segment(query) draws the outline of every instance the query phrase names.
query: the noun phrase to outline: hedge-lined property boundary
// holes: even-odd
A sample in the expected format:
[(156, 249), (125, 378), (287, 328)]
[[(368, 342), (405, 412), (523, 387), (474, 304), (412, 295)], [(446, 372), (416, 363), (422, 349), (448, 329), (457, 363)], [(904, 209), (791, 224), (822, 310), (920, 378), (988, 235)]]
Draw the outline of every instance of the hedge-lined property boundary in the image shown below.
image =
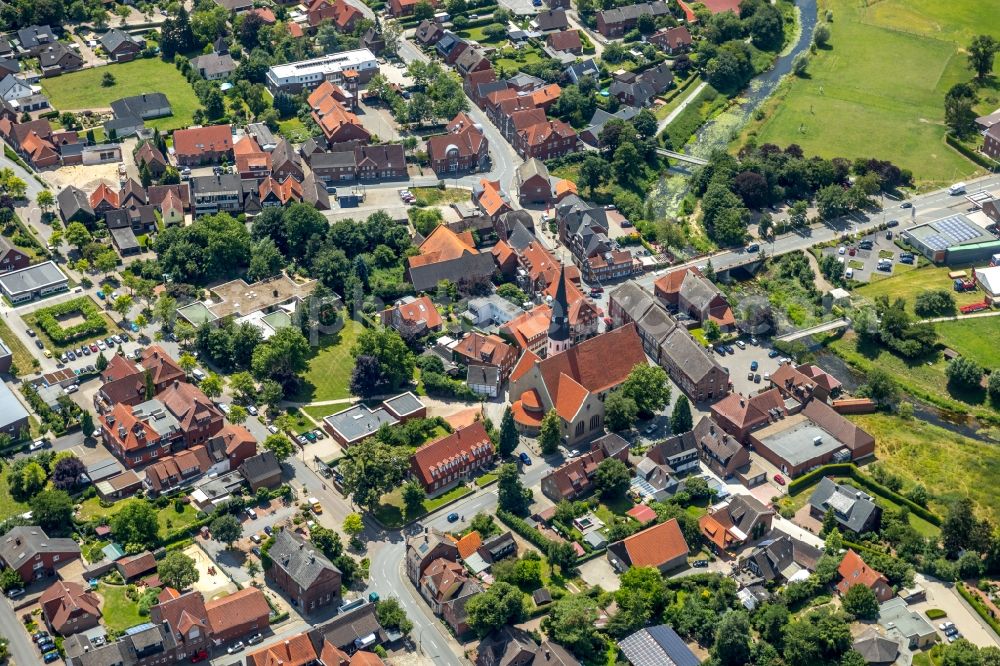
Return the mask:
[(956, 139), (950, 132), (945, 135), (946, 143), (964, 156), (980, 166), (995, 172), (1000, 167), (997, 163), (981, 154), (971, 149)]
[(837, 463), (823, 466), (811, 471), (789, 483), (789, 494), (797, 494), (818, 483), (821, 478), (828, 476), (846, 476), (874, 494), (892, 502), (905, 506), (913, 513), (937, 527), (941, 527), (942, 519), (931, 511), (870, 478), (862, 473), (853, 463)]
[(1000, 623), (990, 614), (980, 598), (976, 595), (969, 592), (964, 582), (959, 581), (956, 586), (959, 593), (976, 612), (990, 627), (997, 636), (1000, 636)]
[[(34, 314), (35, 322), (56, 345), (63, 346), (81, 338), (103, 335), (107, 332), (107, 326), (103, 315), (98, 306), (88, 296), (71, 300), (38, 310)], [(86, 319), (82, 323), (65, 328), (57, 321), (57, 316), (69, 314), (77, 311)]]

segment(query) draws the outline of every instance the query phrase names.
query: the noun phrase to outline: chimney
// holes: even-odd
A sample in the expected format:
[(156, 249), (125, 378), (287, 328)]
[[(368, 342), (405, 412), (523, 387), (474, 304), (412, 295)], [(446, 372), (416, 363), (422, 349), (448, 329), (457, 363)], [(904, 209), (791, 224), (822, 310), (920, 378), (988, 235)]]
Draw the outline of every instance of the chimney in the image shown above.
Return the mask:
[(175, 389), (178, 388), (180, 383), (179, 379), (175, 379), (173, 385)]
[(277, 298), (279, 294), (277, 289), (274, 290), (272, 290), (273, 297)]

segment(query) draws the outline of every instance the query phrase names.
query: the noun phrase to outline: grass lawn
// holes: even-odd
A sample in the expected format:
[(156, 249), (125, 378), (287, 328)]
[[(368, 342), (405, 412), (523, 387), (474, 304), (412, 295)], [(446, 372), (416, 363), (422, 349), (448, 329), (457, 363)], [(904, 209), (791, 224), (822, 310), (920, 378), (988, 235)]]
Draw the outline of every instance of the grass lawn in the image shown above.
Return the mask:
[[(168, 531), (177, 529), (194, 523), (197, 519), (197, 510), (191, 504), (185, 504), (183, 512), (179, 513), (174, 509), (173, 501), (167, 506), (157, 511), (157, 517), (161, 536)], [(99, 498), (94, 497), (81, 503), (78, 516), (81, 521), (88, 521), (100, 516), (110, 518), (114, 515), (125, 505), (125, 501), (117, 502), (110, 508), (101, 507)]]
[[(111, 101), (128, 96), (160, 91), (166, 95), (173, 112), (172, 116), (146, 121), (147, 127), (168, 130), (187, 127), (193, 124), (193, 114), (200, 104), (191, 86), (173, 64), (156, 59), (142, 59), (131, 62), (83, 70), (43, 80), (42, 87), (52, 106), (60, 111), (110, 108)], [(115, 86), (103, 87), (101, 81), (106, 71), (114, 74), (116, 81)]]
[(309, 405), (301, 407), (301, 410), (320, 422), (327, 416), (343, 410), (351, 406), (349, 403), (343, 403), (345, 404), (327, 405)]
[(914, 420), (906, 421), (892, 415), (874, 414), (852, 417), (852, 421), (875, 437), (877, 459), (890, 471), (903, 478), (907, 486), (921, 482), (933, 497), (931, 508), (943, 516), (947, 502), (963, 497), (969, 497), (995, 521), (1000, 515), (1000, 494), (995, 492), (995, 471), (1000, 465), (1000, 447), (966, 438), (925, 422)]
[[(915, 316), (914, 305), (917, 295), (923, 291), (945, 289), (952, 293), (958, 306), (982, 301), (983, 295), (982, 291), (960, 292), (952, 291), (953, 281), (948, 278), (948, 273), (956, 269), (943, 266), (926, 265), (920, 268), (897, 274), (860, 287), (854, 292), (874, 301), (877, 297), (885, 295), (893, 302), (896, 298), (906, 298), (906, 311)], [(903, 265), (898, 265), (893, 268), (898, 268)]]
[(936, 323), (935, 327), (942, 343), (958, 352), (962, 355), (971, 358), (987, 368), (995, 368), (997, 364), (997, 349), (996, 340), (997, 332), (1000, 328), (1000, 318), (976, 318)]
[(494, 45), (501, 44), (507, 41), (506, 34), (501, 34), (499, 37), (491, 39), (484, 34), (485, 25), (470, 28), (457, 32), (457, 35), (463, 38), (472, 40), (484, 45)]
[[(292, 428), (297, 434), (303, 434), (316, 428), (316, 424), (314, 423), (299, 410), (295, 408), (290, 408), (287, 412), (289, 416), (293, 419)], [(326, 409), (331, 409), (331, 407), (327, 407)]]
[(0, 320), (0, 337), (11, 352), (13, 357), (13, 364), (23, 373), (30, 372), (37, 362), (37, 360), (28, 349), (7, 325), (6, 321)]
[(876, 3), (859, 3), (848, 0), (820, 0), (819, 15), (832, 11), (830, 46), (809, 59), (808, 78), (790, 77), (763, 110), (763, 119), (749, 128), (758, 134), (758, 143), (799, 144), (807, 154), (850, 158), (877, 156), (912, 170), (917, 180), (925, 184), (950, 182), (975, 174), (978, 168), (944, 143), (944, 95), (953, 84), (972, 79), (962, 50), (974, 34), (1000, 32), (1000, 15), (983, 16), (980, 2), (968, 0), (936, 5), (930, 0), (886, 0)]
[[(686, 90), (667, 103), (657, 106), (654, 112), (655, 117), (659, 120), (665, 119), (669, 114), (686, 100), (693, 95), (699, 85), (699, 81), (695, 81), (690, 84)], [(678, 82), (679, 85), (684, 82)]]
[(481, 488), (486, 486), (494, 481), (498, 480), (498, 474), (493, 472), (489, 472), (479, 477), (475, 481), (476, 485)]
[(880, 367), (892, 375), (905, 391), (950, 410), (967, 412), (995, 419), (997, 414), (986, 406), (985, 390), (954, 390), (949, 386), (945, 372), (947, 364), (941, 354), (918, 359), (905, 359), (874, 343), (859, 342), (855, 334), (850, 332), (830, 343), (830, 349), (863, 373), (874, 367)]
[(25, 503), (19, 502), (13, 499), (10, 493), (7, 478), (7, 473), (8, 469), (5, 465), (3, 471), (0, 471), (0, 521), (5, 520), (15, 515), (19, 515), (28, 511), (31, 508)]
[(432, 499), (425, 499), (422, 505), (422, 509), (412, 513), (406, 511), (400, 488), (382, 497), (382, 503), (375, 513), (375, 517), (387, 528), (399, 528), (406, 522), (415, 520), (438, 509), (448, 503), (471, 494), (474, 489), (461, 485)]
[[(347, 398), (351, 396), (349, 388), (350, 376), (354, 366), (354, 359), (350, 351), (363, 328), (362, 324), (347, 317), (341, 316), (345, 326), (336, 333), (322, 337), (319, 346), (313, 349), (313, 355), (309, 362), (309, 367), (304, 376), (302, 386), (293, 400), (299, 402), (312, 402)], [(330, 413), (340, 410), (334, 408)]]
[(122, 632), (126, 629), (148, 621), (148, 617), (144, 617), (139, 614), (138, 605), (126, 596), (126, 586), (99, 584), (97, 592), (103, 599), (102, 607), (103, 623), (110, 631)]
[[(56, 343), (37, 322), (37, 316), (48, 308), (43, 308), (27, 314), (22, 317), (25, 323), (36, 332), (37, 337), (55, 354), (70, 349), (74, 349), (99, 339), (104, 339), (118, 328), (115, 322), (104, 310), (102, 306), (92, 299), (85, 296), (77, 300), (87, 300), (100, 314), (105, 330), (96, 332), (91, 335), (73, 339), (72, 341), (62, 345)], [(61, 325), (64, 331), (75, 322), (69, 319)], [(82, 310), (76, 310), (77, 314), (80, 314), (80, 322), (83, 318)], [(70, 317), (73, 313), (69, 313), (65, 316)]]
[(287, 137), (290, 141), (299, 142), (303, 142), (310, 136), (304, 125), (296, 116), (292, 118), (279, 122), (279, 132), (282, 136)]
[(468, 202), (470, 195), (468, 189), (454, 188), (446, 188), (443, 190), (436, 187), (414, 187), (409, 190), (418, 200), (423, 202), (426, 206), (447, 205), (453, 203)]

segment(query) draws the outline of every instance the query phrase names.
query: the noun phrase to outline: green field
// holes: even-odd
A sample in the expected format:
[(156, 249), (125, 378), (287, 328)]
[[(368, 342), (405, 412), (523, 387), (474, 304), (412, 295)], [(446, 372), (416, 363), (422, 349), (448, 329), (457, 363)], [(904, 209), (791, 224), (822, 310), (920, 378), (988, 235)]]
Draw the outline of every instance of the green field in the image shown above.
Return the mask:
[[(908, 271), (864, 285), (855, 290), (856, 294), (874, 301), (877, 297), (885, 295), (893, 302), (896, 298), (906, 298), (906, 310), (915, 317), (914, 306), (916, 296), (923, 291), (943, 289), (951, 291), (953, 287), (953, 281), (947, 277), (954, 268), (927, 265), (918, 269)], [(971, 292), (953, 293), (957, 306), (983, 301), (983, 293), (979, 290)], [(894, 268), (905, 265), (898, 264)]]
[(997, 333), (1000, 328), (1000, 318), (994, 317), (981, 317), (954, 321), (936, 323), (935, 327), (939, 334), (941, 342), (966, 357), (973, 359), (985, 368), (1000, 372), (1000, 357), (997, 353)]
[(1000, 516), (1000, 494), (995, 492), (995, 471), (1000, 463), (1000, 450), (997, 446), (964, 437), (919, 420), (903, 420), (898, 417), (881, 414), (851, 417), (851, 420), (876, 438), (876, 457), (885, 468), (904, 479), (907, 487), (917, 483), (923, 484), (934, 498), (930, 508), (942, 516), (947, 503), (960, 497), (969, 497), (995, 520)]
[[(345, 323), (344, 328), (337, 333), (323, 337), (320, 344), (309, 361), (309, 367), (304, 376), (302, 385), (294, 400), (305, 403), (346, 398), (350, 397), (349, 383), (354, 364), (354, 359), (350, 352), (358, 336), (363, 329), (362, 324), (347, 317), (341, 317)], [(341, 407), (330, 412), (340, 411)]]
[[(183, 76), (172, 64), (156, 59), (142, 59), (131, 62), (83, 70), (43, 80), (42, 87), (52, 106), (59, 111), (109, 109), (112, 101), (127, 96), (159, 91), (165, 94), (173, 110), (173, 116), (145, 121), (148, 127), (169, 130), (191, 126), (193, 122), (193, 114), (200, 104), (191, 86)], [(116, 85), (104, 88), (100, 82), (107, 71), (115, 75)]]
[(849, 0), (821, 0), (819, 12), (821, 19), (829, 9), (833, 14), (829, 46), (811, 57), (807, 78), (792, 78), (785, 82), (764, 110), (764, 119), (754, 126), (760, 143), (799, 144), (807, 153), (828, 157), (878, 157), (912, 170), (917, 180), (925, 184), (950, 182), (974, 174), (978, 168), (944, 143), (943, 101), (946, 91), (956, 83), (972, 79), (961, 51), (975, 33), (1000, 33), (1000, 12), (985, 12), (978, 0), (957, 0), (951, 3), (935, 3), (930, 0), (885, 0), (875, 3), (860, 3)]

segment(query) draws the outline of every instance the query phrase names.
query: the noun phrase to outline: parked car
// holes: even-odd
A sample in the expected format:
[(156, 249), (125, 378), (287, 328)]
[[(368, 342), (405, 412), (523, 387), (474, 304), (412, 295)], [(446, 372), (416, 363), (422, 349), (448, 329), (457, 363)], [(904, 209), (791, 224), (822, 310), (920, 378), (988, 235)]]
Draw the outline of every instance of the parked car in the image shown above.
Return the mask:
[(277, 434), (279, 431), (277, 427), (272, 424), (267, 426), (268, 431), (272, 433), (273, 434)]
[(252, 553), (259, 558), (261, 557), (261, 552), (260, 548), (256, 547), (254, 547), (250, 549)]
[(760, 384), (761, 380), (761, 376), (759, 373), (755, 373), (753, 379), (754, 383)]
[(257, 416), (258, 412), (257, 408), (253, 405), (247, 405), (246, 410), (250, 415)]
[(29, 451), (35, 451), (40, 450), (45, 447), (45, 442), (42, 440), (36, 440), (29, 445)]
[(6, 594), (8, 598), (13, 599), (17, 598), (23, 595), (26, 591), (22, 588), (16, 588), (9, 590)]
[(519, 458), (522, 464), (529, 466), (532, 464), (531, 458), (524, 452), (519, 453)]
[(193, 654), (190, 658), (190, 663), (197, 663), (202, 661), (208, 658), (208, 650), (202, 649)]
[(316, 441), (318, 439), (317, 438), (314, 432), (310, 431), (303, 434), (304, 437), (311, 443)]
[(939, 624), (938, 629), (944, 632), (948, 632), (950, 630), (955, 629), (955, 625), (952, 621), (947, 621)]
[(43, 659), (44, 663), (51, 663), (60, 659), (60, 655), (58, 651), (54, 649), (54, 645), (52, 650), (43, 654)]
[(747, 375), (747, 380), (752, 382), (754, 374), (752, 371), (749, 371)]
[(898, 220), (892, 220), (887, 223), (887, 227), (892, 228), (896, 227), (900, 224)]
[(241, 651), (246, 647), (243, 641), (238, 641), (227, 649), (227, 654), (233, 654), (237, 653)]
[(773, 478), (776, 483), (782, 486), (784, 486), (785, 485), (785, 481), (782, 475), (780, 474), (775, 474)]
[(645, 428), (643, 432), (648, 435), (656, 432), (658, 428), (658, 424), (653, 423), (651, 424)]
[(742, 350), (746, 350), (746, 343), (742, 340), (737, 340), (735, 344), (738, 347)]
[(248, 638), (246, 641), (248, 645), (254, 645), (259, 643), (263, 641), (263, 636), (259, 631)]
[(326, 433), (321, 429), (317, 428), (312, 431), (311, 431), (315, 436), (318, 439), (323, 439), (326, 437)]
[(750, 367), (751, 371), (755, 371), (757, 370), (759, 366), (757, 361), (755, 360), (751, 362)]
[(701, 559), (693, 562), (692, 565), (695, 568), (707, 568), (709, 563), (708, 560)]
[(900, 206), (900, 208), (905, 209), (909, 209), (913, 206), (912, 202), (906, 201), (907, 202), (903, 202)]
[(271, 536), (273, 532), (273, 528), (270, 526), (265, 526), (264, 528), (264, 532), (269, 536)]
[(780, 352), (776, 350), (773, 349), (768, 352), (768, 357), (773, 359), (779, 356)]
[(458, 521), (459, 519), (459, 514), (455, 512), (453, 512), (448, 514), (447, 518), (448, 522), (453, 523)]
[(751, 244), (746, 247), (746, 252), (749, 254), (755, 253), (759, 252), (760, 248), (759, 244), (753, 243), (755, 244)]
[(840, 255), (844, 255), (846, 251), (846, 247), (844, 246), (840, 246), (838, 249), (838, 254)]
[(95, 343), (91, 343), (90, 348), (91, 352), (94, 353), (98, 353), (100, 350), (99, 346)]
[(76, 360), (76, 355), (74, 351), (71, 350), (67, 352), (66, 353), (70, 361), (72, 361)]
[(30, 337), (35, 337), (36, 335), (37, 334), (33, 331), (34, 330), (29, 328), (25, 330), (27, 331), (26, 332), (29, 336)]
[(296, 441), (299, 445), (304, 446), (308, 443), (308, 441), (304, 435), (299, 435), (296, 437)]
[(255, 510), (251, 507), (247, 507), (246, 509), (246, 513), (248, 517), (252, 520), (258, 519), (257, 518), (257, 514)]
[(32, 638), (33, 642), (38, 643), (42, 641), (42, 639), (46, 638), (50, 636), (49, 632), (45, 631), (39, 631), (32, 634)]
[(35, 344), (38, 349), (43, 349), (44, 345), (41, 340), (37, 339), (35, 339)]
[(81, 348), (82, 353), (84, 356), (88, 356), (92, 353), (89, 347), (90, 346), (85, 346)]

